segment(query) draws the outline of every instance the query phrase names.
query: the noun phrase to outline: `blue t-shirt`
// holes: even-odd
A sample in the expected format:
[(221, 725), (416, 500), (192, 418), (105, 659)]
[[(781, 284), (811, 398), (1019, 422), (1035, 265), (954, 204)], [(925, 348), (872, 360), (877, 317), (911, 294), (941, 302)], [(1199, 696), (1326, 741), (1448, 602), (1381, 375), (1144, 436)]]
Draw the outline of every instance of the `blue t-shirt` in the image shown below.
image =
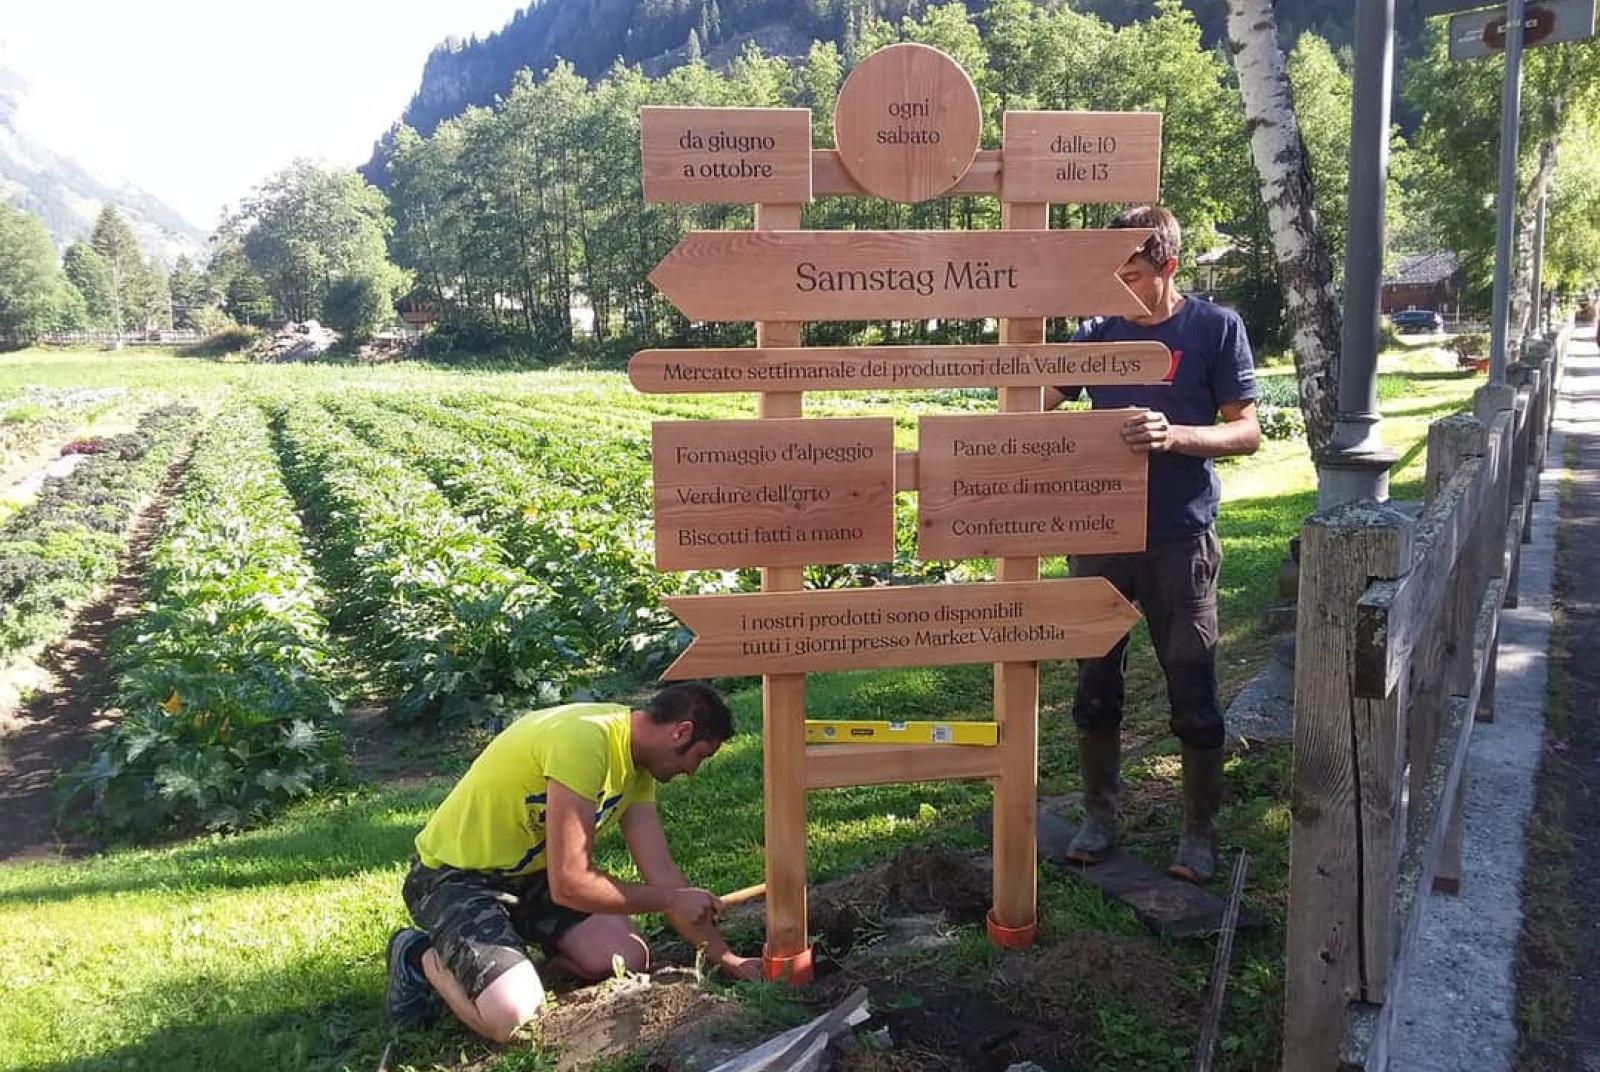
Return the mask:
[[(1087, 389), (1094, 409), (1140, 407), (1162, 411), (1174, 425), (1210, 426), (1216, 422), (1222, 404), (1252, 400), (1258, 396), (1252, 356), (1243, 322), (1234, 311), (1188, 296), (1173, 316), (1155, 325), (1138, 325), (1117, 316), (1088, 321), (1075, 335), (1075, 341), (1159, 341), (1172, 351), (1172, 363), (1164, 385), (1096, 386)], [(1153, 543), (1205, 532), (1215, 522), (1220, 502), (1220, 485), (1210, 459), (1158, 451), (1149, 455), (1148, 538)], [(1079, 387), (1060, 388), (1070, 399), (1078, 397)]]

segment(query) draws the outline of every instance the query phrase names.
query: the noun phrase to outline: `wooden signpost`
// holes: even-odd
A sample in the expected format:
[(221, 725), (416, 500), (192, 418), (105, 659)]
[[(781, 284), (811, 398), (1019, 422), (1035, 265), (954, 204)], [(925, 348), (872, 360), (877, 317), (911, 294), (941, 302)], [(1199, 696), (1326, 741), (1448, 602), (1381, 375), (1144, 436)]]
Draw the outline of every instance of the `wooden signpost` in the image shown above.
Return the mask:
[(884, 561), (894, 558), (895, 459), (892, 418), (823, 420), (656, 422), (653, 433), (656, 564), (662, 570)]
[(642, 186), (646, 201), (676, 203), (802, 203), (812, 199), (811, 112), (803, 109), (645, 107), (641, 110)]
[(1154, 342), (1115, 342), (1014, 345), (814, 347), (802, 349), (652, 349), (639, 352), (629, 363), (630, 381), (639, 392), (658, 394), (717, 393), (782, 389), (787, 391), (913, 389), (1014, 386), (1035, 387), (1047, 381), (1054, 385), (1146, 384), (1159, 382), (1169, 374), (1173, 355), (1165, 346)]
[(1078, 113), (1011, 111), (1004, 115), (1005, 168), (1003, 174), (1003, 193), (1006, 200), (1016, 202), (1155, 201), (1159, 195), (1161, 132), (1161, 113)]
[(921, 44), (899, 44), (882, 49), (855, 66), (837, 95), (834, 118), (835, 137), (842, 164), (867, 193), (899, 202), (920, 202), (952, 189), (970, 167), (980, 143), (982, 117), (976, 90), (962, 68), (947, 55)]
[(920, 420), (918, 462), (918, 555), (926, 559), (1118, 552), (1145, 549), (1147, 459), (1124, 444), (1119, 430), (1128, 417), (1125, 411), (924, 417)]
[(1021, 583), (989, 583), (678, 597), (663, 602), (696, 637), (661, 677), (670, 680), (720, 676), (1093, 657), (1104, 655), (1138, 620), (1138, 614), (1103, 577)]
[(1115, 272), (1150, 237), (1149, 230), (1121, 230), (893, 232), (888, 231), (810, 232), (693, 232), (683, 238), (648, 278), (683, 314), (693, 320), (784, 319), (827, 321), (882, 319), (1025, 317), (1104, 314), (1138, 315), (1147, 311)]
[[(806, 921), (806, 791), (921, 779), (980, 778), (994, 782), (994, 901), (987, 932), (998, 945), (1025, 947), (1035, 938), (1038, 661), (1103, 655), (1135, 623), (1138, 613), (1103, 579), (1038, 580), (1038, 555), (1142, 548), (1147, 461), (1121, 443), (1125, 412), (1041, 414), (1042, 386), (1163, 383), (1173, 355), (1154, 343), (1045, 343), (1046, 316), (1143, 313), (1116, 273), (1149, 231), (1049, 230), (1049, 202), (1150, 201), (1159, 189), (1160, 116), (1143, 113), (1008, 113), (1002, 151), (980, 151), (981, 111), (971, 82), (952, 59), (922, 45), (892, 45), (861, 62), (842, 87), (835, 116), (836, 149), (810, 149), (807, 113), (792, 109), (644, 109), (641, 122), (645, 199), (658, 202), (755, 204), (754, 231), (689, 233), (649, 277), (689, 319), (755, 321), (754, 349), (641, 351), (629, 366), (632, 383), (644, 393), (755, 392), (757, 421), (658, 422), (654, 431), (657, 565), (664, 569), (761, 567), (761, 593), (670, 598), (666, 604), (696, 635), (664, 678), (762, 674), (767, 918), (764, 976), (803, 984), (812, 976)], [(805, 674), (842, 668), (994, 663), (995, 720), (956, 735), (898, 712), (891, 723), (806, 723)], [(948, 193), (1000, 195), (1003, 228), (984, 232), (804, 232), (800, 212), (811, 196), (878, 196), (911, 203)], [(916, 490), (920, 555), (995, 558), (995, 582), (803, 592), (804, 565), (892, 559), (894, 492)], [(917, 451), (894, 451), (891, 419), (803, 420), (804, 391), (998, 387), (1000, 414), (923, 418)], [(804, 320), (1001, 318), (998, 346), (800, 347)]]

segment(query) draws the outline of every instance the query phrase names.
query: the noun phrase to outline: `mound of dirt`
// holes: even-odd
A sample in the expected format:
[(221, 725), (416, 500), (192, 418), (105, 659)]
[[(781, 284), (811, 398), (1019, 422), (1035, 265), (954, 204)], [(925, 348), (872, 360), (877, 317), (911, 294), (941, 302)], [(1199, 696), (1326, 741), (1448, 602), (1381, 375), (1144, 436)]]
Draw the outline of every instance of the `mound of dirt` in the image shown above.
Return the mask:
[(274, 334), (262, 338), (251, 352), (252, 358), (258, 361), (271, 363), (305, 361), (322, 356), (336, 344), (338, 337), (334, 331), (312, 319), (301, 323), (290, 322)]
[[(733, 1000), (706, 992), (697, 985), (692, 973), (679, 969), (664, 969), (649, 977), (631, 976), (561, 995), (532, 1025), (533, 1036), (542, 1044), (558, 1050), (557, 1072), (586, 1069), (598, 1062), (644, 1053), (650, 1068), (686, 1069), (700, 1066), (721, 1048), (713, 1045), (720, 1036), (739, 1037), (740, 1007)], [(726, 1052), (737, 1052), (742, 1044), (728, 1043)]]

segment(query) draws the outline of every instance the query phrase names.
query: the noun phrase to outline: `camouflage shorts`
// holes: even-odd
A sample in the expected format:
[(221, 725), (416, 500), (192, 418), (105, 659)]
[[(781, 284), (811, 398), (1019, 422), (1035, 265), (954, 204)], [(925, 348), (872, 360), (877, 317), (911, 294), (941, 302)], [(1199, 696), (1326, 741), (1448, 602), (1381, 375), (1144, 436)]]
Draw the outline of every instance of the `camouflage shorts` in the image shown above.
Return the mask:
[(430, 869), (416, 859), (403, 885), (403, 898), (416, 925), (427, 932), (440, 960), (474, 1001), (504, 972), (527, 960), (527, 946), (536, 944), (548, 955), (555, 956), (555, 945), (564, 933), (587, 918), (587, 914), (555, 904), (550, 895), (546, 875), (543, 870), (525, 875), (508, 875), (451, 868)]

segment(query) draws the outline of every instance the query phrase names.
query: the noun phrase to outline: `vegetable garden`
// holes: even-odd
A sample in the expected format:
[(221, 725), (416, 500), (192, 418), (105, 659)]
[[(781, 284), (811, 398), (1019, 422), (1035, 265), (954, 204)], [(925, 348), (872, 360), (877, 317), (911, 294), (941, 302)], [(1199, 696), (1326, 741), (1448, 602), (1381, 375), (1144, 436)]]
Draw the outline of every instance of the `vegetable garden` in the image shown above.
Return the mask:
[[(24, 383), (125, 407), (131, 431), (84, 440), (85, 458), (0, 522), (0, 672), (68, 636), (75, 612), (122, 568), (137, 567), (139, 599), (104, 655), (114, 684), (107, 724), (61, 784), (67, 819), (111, 840), (204, 835), (188, 843), (0, 867), (0, 924), (13, 936), (0, 966), (14, 986), (0, 1015), (0, 1068), (372, 1067), (381, 1048), (382, 935), (402, 918), (398, 890), (412, 835), (484, 738), (522, 709), (566, 697), (639, 697), (685, 640), (659, 603), (666, 594), (753, 588), (749, 572), (659, 573), (650, 566), (649, 422), (660, 417), (748, 416), (748, 398), (640, 397), (615, 373), (448, 372), (418, 367), (241, 367), (152, 354), (110, 357), (27, 354), (0, 360), (0, 415), (32, 405)], [(1315, 496), (1302, 442), (1283, 440), (1224, 470), (1223, 678), (1230, 693), (1265, 660), (1278, 559)], [(1286, 750), (1264, 747), (1231, 760), (1223, 842), (1252, 850), (1250, 899), (1275, 919), (1273, 932), (1242, 945), (1220, 1068), (1270, 1068), (1279, 1018), (1282, 889), (1287, 863)], [(1104, 1068), (1184, 1068), (1185, 1017), (1202, 992), (1210, 950), (1147, 938), (1131, 914), (1055, 874), (1041, 873), (1041, 946), (1101, 931), (1154, 952), (1183, 1016), (1108, 997), (1072, 1024), (1077, 1055)], [(663, 792), (669, 834), (692, 880), (727, 890), (761, 878), (760, 690), (726, 681), (742, 732), (700, 777)], [(966, 785), (930, 783), (820, 792), (810, 814), (811, 871), (822, 882), (883, 860), (906, 844), (980, 849), (974, 822), (985, 795)], [(987, 717), (988, 666), (818, 674), (808, 702), (816, 717)], [(1170, 841), (1175, 744), (1166, 739), (1160, 684), (1146, 650), (1130, 680), (1132, 845)], [(1428, 354), (1392, 357), (1386, 366), (1386, 437), (1409, 456), (1394, 477), (1398, 496), (1416, 487), (1425, 422), (1462, 404), (1475, 382)], [(813, 586), (983, 576), (987, 562), (917, 562), (909, 502), (900, 503), (896, 561), (807, 572)], [(345, 734), (347, 708), (379, 708), (402, 752), (440, 778), (392, 784), (362, 779)], [(1067, 719), (1073, 668), (1048, 663), (1042, 685), (1041, 783), (1050, 794), (1075, 788)], [(546, 1067), (485, 1051), (442, 1027), (412, 1047), (424, 1067)], [(54, 416), (0, 423), (7, 451), (66, 446), (84, 422)], [(908, 446), (918, 412), (992, 407), (982, 394), (949, 390), (896, 398), (897, 434)], [(977, 924), (959, 929), (949, 970), (992, 967), (995, 957)], [(851, 416), (888, 411), (886, 402), (859, 394), (818, 397), (814, 412)], [(150, 547), (132, 564), (123, 555), (130, 525), (142, 513), (157, 525)], [(601, 862), (626, 869), (620, 845), (604, 843)]]

